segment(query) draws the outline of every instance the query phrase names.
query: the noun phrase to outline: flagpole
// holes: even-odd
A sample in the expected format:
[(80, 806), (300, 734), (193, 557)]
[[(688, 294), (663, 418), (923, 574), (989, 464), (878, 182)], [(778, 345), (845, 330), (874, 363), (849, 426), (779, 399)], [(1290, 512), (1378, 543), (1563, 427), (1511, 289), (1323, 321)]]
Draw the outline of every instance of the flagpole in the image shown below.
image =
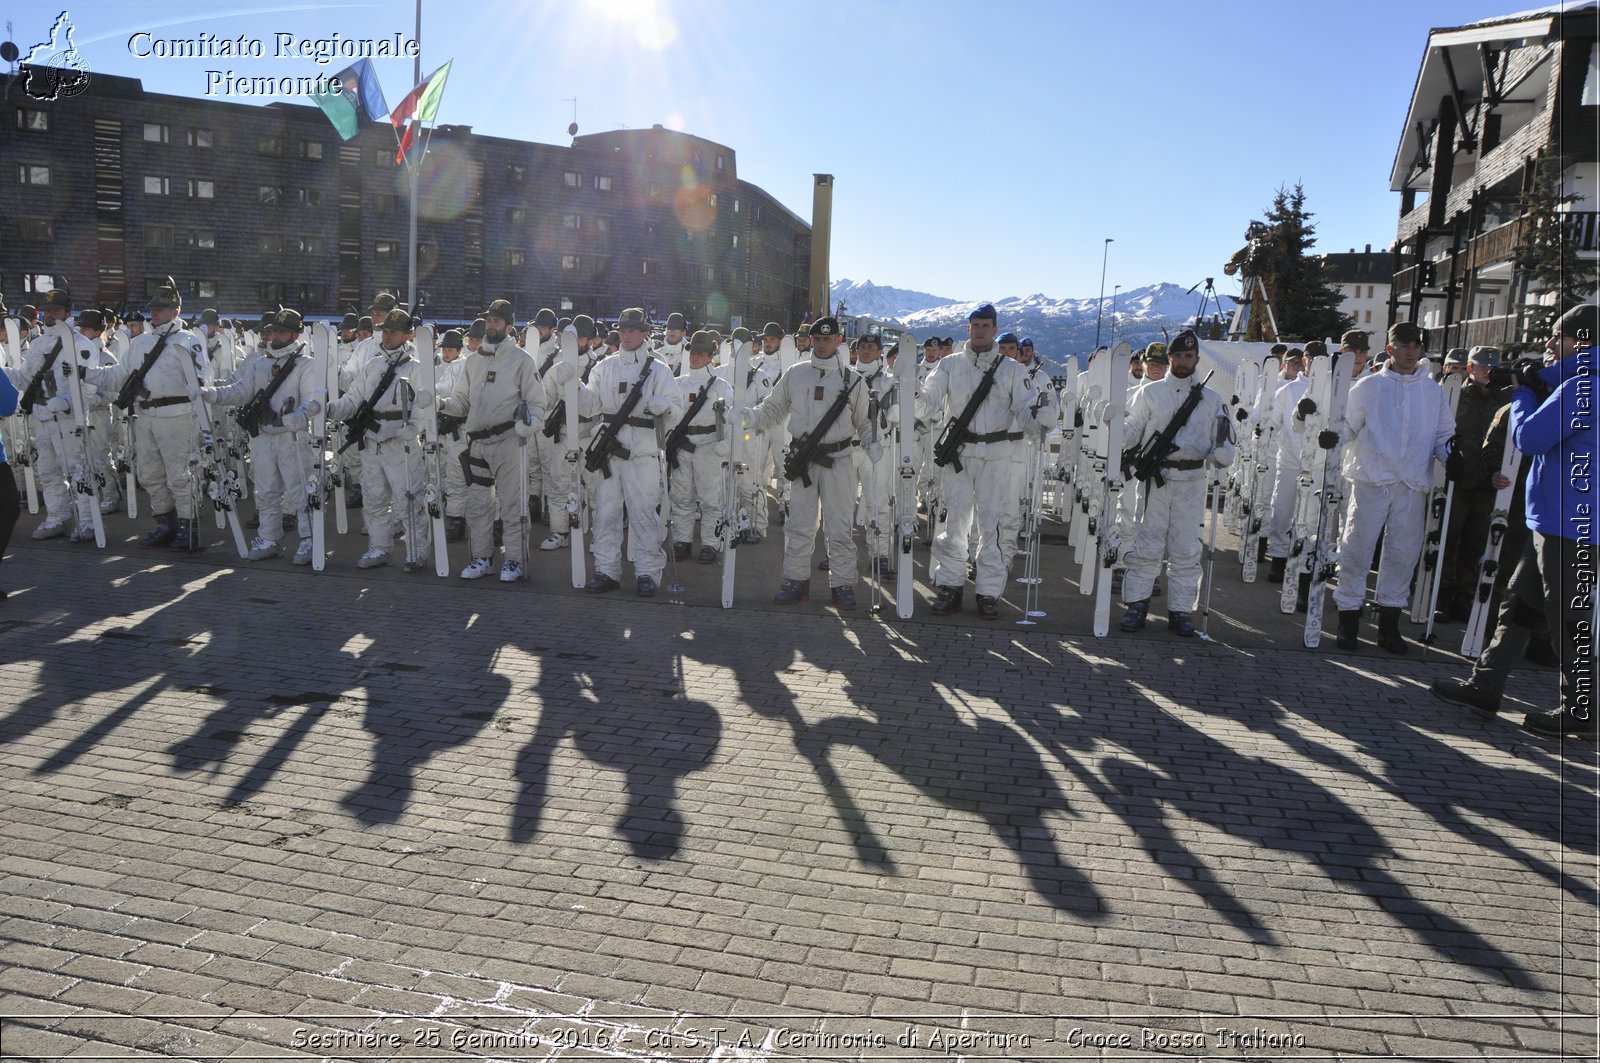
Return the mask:
[[(407, 305), (414, 314), (417, 309), (417, 283), (418, 193), (420, 168), (425, 152), (416, 159), (408, 161), (408, 167), (410, 184)], [(420, 84), (422, 76), (421, 40), (422, 30), (422, 0), (415, 0), (415, 39), (418, 46), (414, 61), (414, 73), (413, 84)]]

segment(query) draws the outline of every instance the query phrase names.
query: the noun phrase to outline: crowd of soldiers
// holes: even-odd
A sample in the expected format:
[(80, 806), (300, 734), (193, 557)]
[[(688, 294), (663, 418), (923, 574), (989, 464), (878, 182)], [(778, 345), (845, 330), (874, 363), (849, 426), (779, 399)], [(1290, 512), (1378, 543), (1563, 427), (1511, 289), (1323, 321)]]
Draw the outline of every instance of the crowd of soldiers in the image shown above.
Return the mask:
[[(171, 281), (154, 294), (148, 320), (74, 308), (65, 290), (10, 319), (0, 416), (16, 413), (5, 435), (31, 507), (41, 497), (45, 513), (32, 538), (96, 539), (100, 515), (135, 507), (143, 487), (153, 524), (138, 546), (192, 552), (202, 548), (201, 513), (230, 509), (248, 481), (256, 512), (240, 553), (254, 563), (281, 556), (293, 531), (292, 563), (322, 566), (314, 520), (337, 486), (366, 526), (362, 569), (402, 560), (409, 572), (429, 566), (434, 528), (468, 548), (460, 579), (526, 577), (535, 522), (549, 525), (538, 552), (572, 551), (586, 531), (593, 566), (583, 588), (598, 595), (621, 587), (626, 557), (638, 596), (656, 595), (669, 562), (724, 560), (730, 502), (739, 508), (738, 542), (760, 542), (781, 513), (784, 557), (774, 604), (809, 601), (818, 531), (832, 606), (855, 610), (862, 544), (871, 581), (897, 573), (898, 479), (915, 475), (915, 506), (932, 544), (927, 578), (935, 617), (960, 611), (970, 582), (978, 615), (994, 620), (1018, 555), (1038, 550), (1037, 521), (1052, 509), (1065, 522), (1093, 490), (1073, 444), (1112, 413), (1088, 400), (1074, 369), (1049, 363), (984, 305), (970, 314), (967, 340), (928, 338), (912, 375), (894, 371), (905, 350), (870, 333), (845, 346), (838, 320), (827, 316), (791, 333), (771, 322), (760, 333), (695, 331), (675, 312), (659, 327), (640, 309), (624, 309), (609, 330), (591, 318), (539, 310), (519, 333), (514, 306), (495, 299), (469, 327), (418, 337), (423, 324), (386, 293), (339, 323), (333, 349), (317, 358), (300, 313), (280, 307), (255, 322), (225, 321), (208, 309), (190, 327)], [(1116, 488), (1094, 549), (1123, 596), (1122, 632), (1144, 629), (1164, 571), (1168, 630), (1195, 637), (1208, 511), (1240, 482), (1236, 464), (1266, 471), (1241, 548), (1268, 562), (1268, 582), (1294, 581), (1304, 609), (1312, 575), (1291, 569), (1309, 455), (1336, 450), (1349, 501), (1338, 513), (1338, 645), (1356, 650), (1363, 609), (1375, 597), (1379, 647), (1405, 653), (1398, 617), (1427, 573), (1425, 524), (1438, 469), (1456, 487), (1443, 547), (1429, 553), (1439, 570), (1438, 615), (1462, 620), (1480, 589), (1479, 556), (1492, 528), (1515, 383), (1493, 347), (1447, 353), (1437, 378), (1427, 370), (1421, 329), (1402, 322), (1370, 365), (1368, 336), (1352, 331), (1332, 353), (1322, 343), (1275, 347), (1252, 394), (1199, 380), (1200, 342), (1189, 330), (1132, 356), (1118, 446), (1098, 475)], [(1348, 396), (1335, 417), (1318, 419), (1306, 386), (1323, 358), (1348, 373)], [(0, 477), (0, 555), (21, 504), (11, 471)], [(1101, 350), (1084, 375), (1124, 372)], [(1511, 535), (1497, 595), (1523, 548)], [(1594, 325), (1580, 314), (1561, 319), (1558, 337)], [(729, 476), (733, 436), (742, 438), (740, 477)], [(216, 455), (217, 477), (199, 476), (200, 452)], [(1442, 383), (1465, 376), (1453, 409)], [(1382, 540), (1375, 593), (1366, 585)], [(337, 461), (340, 425), (350, 435)]]

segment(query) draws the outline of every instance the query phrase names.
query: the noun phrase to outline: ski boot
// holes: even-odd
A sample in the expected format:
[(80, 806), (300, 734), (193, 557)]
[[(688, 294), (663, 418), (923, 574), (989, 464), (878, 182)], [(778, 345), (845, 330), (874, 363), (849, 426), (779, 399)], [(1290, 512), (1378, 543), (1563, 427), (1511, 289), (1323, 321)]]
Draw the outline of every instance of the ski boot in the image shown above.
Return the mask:
[(196, 520), (188, 518), (178, 519), (176, 533), (170, 545), (172, 550), (176, 552), (195, 553), (199, 552), (202, 546), (198, 533), (198, 525)]
[(1378, 646), (1391, 654), (1402, 655), (1408, 653), (1408, 647), (1399, 629), (1400, 607), (1394, 606), (1379, 606), (1379, 627)]
[(1140, 631), (1146, 626), (1149, 606), (1149, 598), (1139, 601), (1126, 603), (1126, 611), (1119, 624), (1119, 630), (1129, 633)]
[(157, 548), (171, 545), (178, 532), (176, 511), (154, 515), (155, 528), (138, 540), (137, 546), (141, 548)]
[(930, 612), (936, 616), (945, 616), (961, 611), (964, 588), (939, 586), (936, 590), (936, 596), (930, 608)]
[(1342, 650), (1353, 651), (1359, 649), (1359, 631), (1361, 616), (1361, 609), (1353, 610), (1340, 610), (1338, 617), (1338, 632), (1335, 645)]

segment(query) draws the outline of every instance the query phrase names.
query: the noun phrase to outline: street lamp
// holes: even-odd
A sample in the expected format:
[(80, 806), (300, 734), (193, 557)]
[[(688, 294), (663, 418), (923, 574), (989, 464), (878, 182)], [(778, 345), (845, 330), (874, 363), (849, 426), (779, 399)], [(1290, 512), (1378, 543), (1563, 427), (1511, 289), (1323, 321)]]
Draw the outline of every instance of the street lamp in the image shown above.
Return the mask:
[(1105, 238), (1103, 247), (1102, 274), (1097, 302), (1097, 314), (1096, 337), (1094, 349), (1099, 351), (1101, 334), (1101, 321), (1103, 312), (1104, 284), (1109, 247), (1114, 238)]
[(1112, 331), (1111, 342), (1113, 346), (1116, 344), (1118, 329), (1117, 298), (1120, 291), (1120, 285), (1115, 285), (1113, 290), (1112, 313)]

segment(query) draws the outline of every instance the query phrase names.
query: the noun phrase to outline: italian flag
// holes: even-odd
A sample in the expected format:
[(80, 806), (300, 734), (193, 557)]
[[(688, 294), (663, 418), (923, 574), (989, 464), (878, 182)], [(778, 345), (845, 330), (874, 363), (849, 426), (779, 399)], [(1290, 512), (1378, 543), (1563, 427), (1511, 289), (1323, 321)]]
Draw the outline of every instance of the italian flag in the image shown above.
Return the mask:
[(437, 112), (451, 64), (452, 59), (430, 75), (414, 88), (391, 112), (390, 120), (396, 129), (405, 128), (395, 159), (397, 165), (403, 164), (406, 154), (414, 143), (422, 125), (433, 120)]

